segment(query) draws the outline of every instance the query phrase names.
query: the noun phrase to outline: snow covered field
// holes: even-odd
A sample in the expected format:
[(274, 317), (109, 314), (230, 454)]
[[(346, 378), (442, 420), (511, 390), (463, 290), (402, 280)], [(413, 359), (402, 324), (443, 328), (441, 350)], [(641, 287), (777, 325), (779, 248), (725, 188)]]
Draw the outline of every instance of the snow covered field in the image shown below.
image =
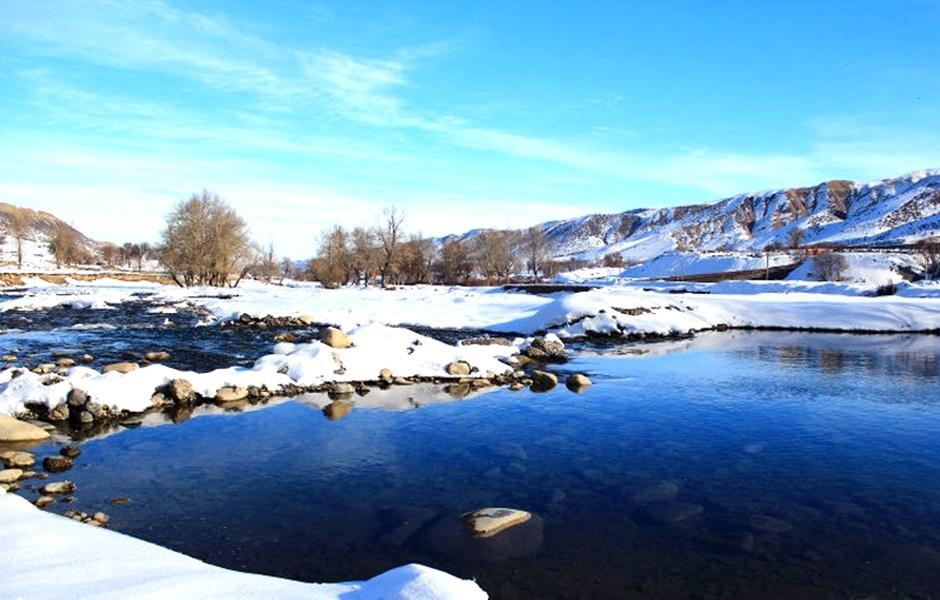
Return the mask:
[(278, 598), (328, 600), (333, 599), (467, 600), (484, 599), (488, 596), (472, 581), (461, 580), (438, 570), (414, 564), (400, 567), (363, 582), (312, 584), (229, 570), (213, 566), (170, 550), (105, 529), (99, 529), (37, 509), (25, 499), (0, 490), (0, 527), (4, 532), (4, 542), (0, 547), (0, 559), (6, 567), (0, 585), (0, 596), (7, 598), (62, 598), (66, 587), (68, 597), (85, 599), (110, 598)]

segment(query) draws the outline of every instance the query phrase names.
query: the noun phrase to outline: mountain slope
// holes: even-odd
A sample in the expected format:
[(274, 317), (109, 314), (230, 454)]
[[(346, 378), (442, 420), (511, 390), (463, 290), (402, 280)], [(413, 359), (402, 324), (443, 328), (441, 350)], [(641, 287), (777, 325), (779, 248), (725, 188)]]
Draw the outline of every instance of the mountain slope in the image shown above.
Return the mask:
[[(596, 259), (615, 252), (632, 261), (645, 261), (671, 251), (758, 251), (773, 243), (785, 244), (795, 228), (804, 231), (804, 244), (829, 243), (850, 246), (891, 245), (911, 243), (928, 236), (940, 234), (940, 170), (925, 170), (892, 179), (866, 183), (837, 180), (806, 188), (790, 188), (734, 196), (715, 203), (657, 209), (638, 209), (616, 214), (592, 214), (568, 220), (547, 222), (538, 226), (545, 230), (556, 258)], [(479, 232), (469, 232), (456, 239), (472, 239)]]
[(0, 234), (4, 238), (0, 246), (0, 266), (15, 266), (17, 261), (17, 241), (10, 226), (12, 214), (16, 211), (21, 211), (25, 216), (27, 224), (26, 233), (23, 240), (23, 270), (44, 270), (54, 267), (55, 261), (48, 248), (48, 244), (59, 227), (69, 228), (73, 233), (80, 247), (93, 255), (97, 253), (98, 243), (50, 213), (19, 207), (6, 203), (0, 202)]

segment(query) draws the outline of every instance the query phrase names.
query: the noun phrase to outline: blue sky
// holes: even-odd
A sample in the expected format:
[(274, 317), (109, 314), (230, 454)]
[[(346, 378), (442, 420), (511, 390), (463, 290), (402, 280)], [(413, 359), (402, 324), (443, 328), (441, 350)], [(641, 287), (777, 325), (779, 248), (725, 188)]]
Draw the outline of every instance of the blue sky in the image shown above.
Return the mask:
[(433, 235), (483, 226), (519, 226), (587, 213), (708, 201), (736, 193), (843, 178), (869, 180), (940, 165), (940, 2), (797, 2), (354, 2), (316, 3), (288, 0), (236, 4), (231, 2), (0, 0), (0, 200), (54, 212), (100, 240), (153, 240), (173, 203), (205, 187), (227, 198), (250, 222), (255, 238), (297, 258), (313, 253), (317, 232), (329, 223), (371, 223), (384, 204), (404, 207), (410, 229)]

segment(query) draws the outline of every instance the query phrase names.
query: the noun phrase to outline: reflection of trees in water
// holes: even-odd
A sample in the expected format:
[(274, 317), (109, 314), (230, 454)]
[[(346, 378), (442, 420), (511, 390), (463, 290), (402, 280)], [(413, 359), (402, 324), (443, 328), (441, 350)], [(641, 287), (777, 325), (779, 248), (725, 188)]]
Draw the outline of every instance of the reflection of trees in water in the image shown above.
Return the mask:
[(837, 374), (861, 370), (877, 375), (922, 377), (933, 378), (940, 376), (940, 354), (926, 351), (866, 351), (858, 349), (843, 349), (831, 347), (816, 347), (794, 344), (783, 345), (760, 345), (756, 347), (740, 350), (739, 355), (754, 357), (765, 362), (772, 362), (789, 366), (810, 367), (829, 374)]

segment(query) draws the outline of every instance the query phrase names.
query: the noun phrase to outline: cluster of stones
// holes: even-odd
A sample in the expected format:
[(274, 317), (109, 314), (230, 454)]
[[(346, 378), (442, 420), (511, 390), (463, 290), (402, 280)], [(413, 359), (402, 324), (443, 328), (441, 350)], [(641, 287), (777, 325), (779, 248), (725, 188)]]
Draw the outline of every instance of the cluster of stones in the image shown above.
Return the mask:
[[(444, 374), (437, 376), (401, 376), (382, 368), (373, 380), (354, 382), (327, 382), (312, 386), (288, 385), (271, 390), (264, 386), (222, 386), (211, 397), (200, 395), (186, 379), (175, 379), (154, 391), (151, 399), (154, 409), (171, 411), (174, 421), (186, 419), (194, 407), (208, 403), (236, 409), (247, 403), (256, 404), (276, 395), (288, 397), (311, 393), (327, 393), (334, 402), (333, 407), (323, 410), (328, 418), (341, 418), (351, 411), (350, 403), (336, 404), (354, 396), (368, 394), (372, 387), (384, 388), (425, 383), (443, 385), (446, 392), (456, 397), (464, 397), (477, 390), (495, 386), (508, 386), (513, 392), (527, 388), (537, 392), (549, 391), (558, 385), (558, 377), (553, 373), (531, 368), (548, 362), (562, 362), (568, 359), (564, 345), (556, 339), (537, 337), (520, 354), (512, 359), (513, 370), (502, 373), (480, 372), (465, 361), (456, 361), (447, 365)], [(128, 418), (129, 413), (98, 403), (83, 390), (74, 387), (68, 394), (66, 401), (45, 412), (41, 411), (32, 415), (56, 423), (66, 422), (82, 428)], [(314, 323), (310, 317), (265, 317), (260, 320), (245, 314), (234, 321), (244, 327), (265, 323), (272, 327), (290, 325), (310, 326)], [(146, 353), (141, 362), (120, 362), (103, 366), (103, 372), (129, 373), (138, 369), (143, 364), (168, 360), (171, 355), (163, 350)], [(319, 327), (318, 340), (336, 350), (353, 347), (352, 339), (341, 330), (330, 327)], [(461, 345), (512, 345), (511, 340), (497, 337), (482, 337), (463, 340)], [(578, 374), (567, 377), (566, 385), (571, 391), (580, 392), (592, 384), (586, 376)], [(48, 373), (52, 369), (67, 369), (76, 363), (72, 358), (60, 357), (58, 365), (41, 365), (38, 372)], [(345, 372), (339, 355), (334, 353), (338, 374)], [(94, 359), (86, 355), (81, 361), (86, 362)], [(121, 421), (129, 427), (134, 424)]]
[(72, 510), (64, 512), (64, 516), (73, 520), (85, 523), (92, 526), (98, 527), (102, 527), (106, 526), (110, 519), (104, 512), (97, 512), (92, 515), (83, 512)]
[(223, 327), (228, 326), (240, 328), (257, 328), (261, 329), (278, 328), (304, 328), (309, 327), (315, 324), (313, 318), (308, 315), (302, 315), (294, 317), (290, 316), (275, 316), (269, 315), (262, 317), (255, 317), (247, 313), (243, 313), (236, 318), (230, 321), (224, 321), (219, 324)]

